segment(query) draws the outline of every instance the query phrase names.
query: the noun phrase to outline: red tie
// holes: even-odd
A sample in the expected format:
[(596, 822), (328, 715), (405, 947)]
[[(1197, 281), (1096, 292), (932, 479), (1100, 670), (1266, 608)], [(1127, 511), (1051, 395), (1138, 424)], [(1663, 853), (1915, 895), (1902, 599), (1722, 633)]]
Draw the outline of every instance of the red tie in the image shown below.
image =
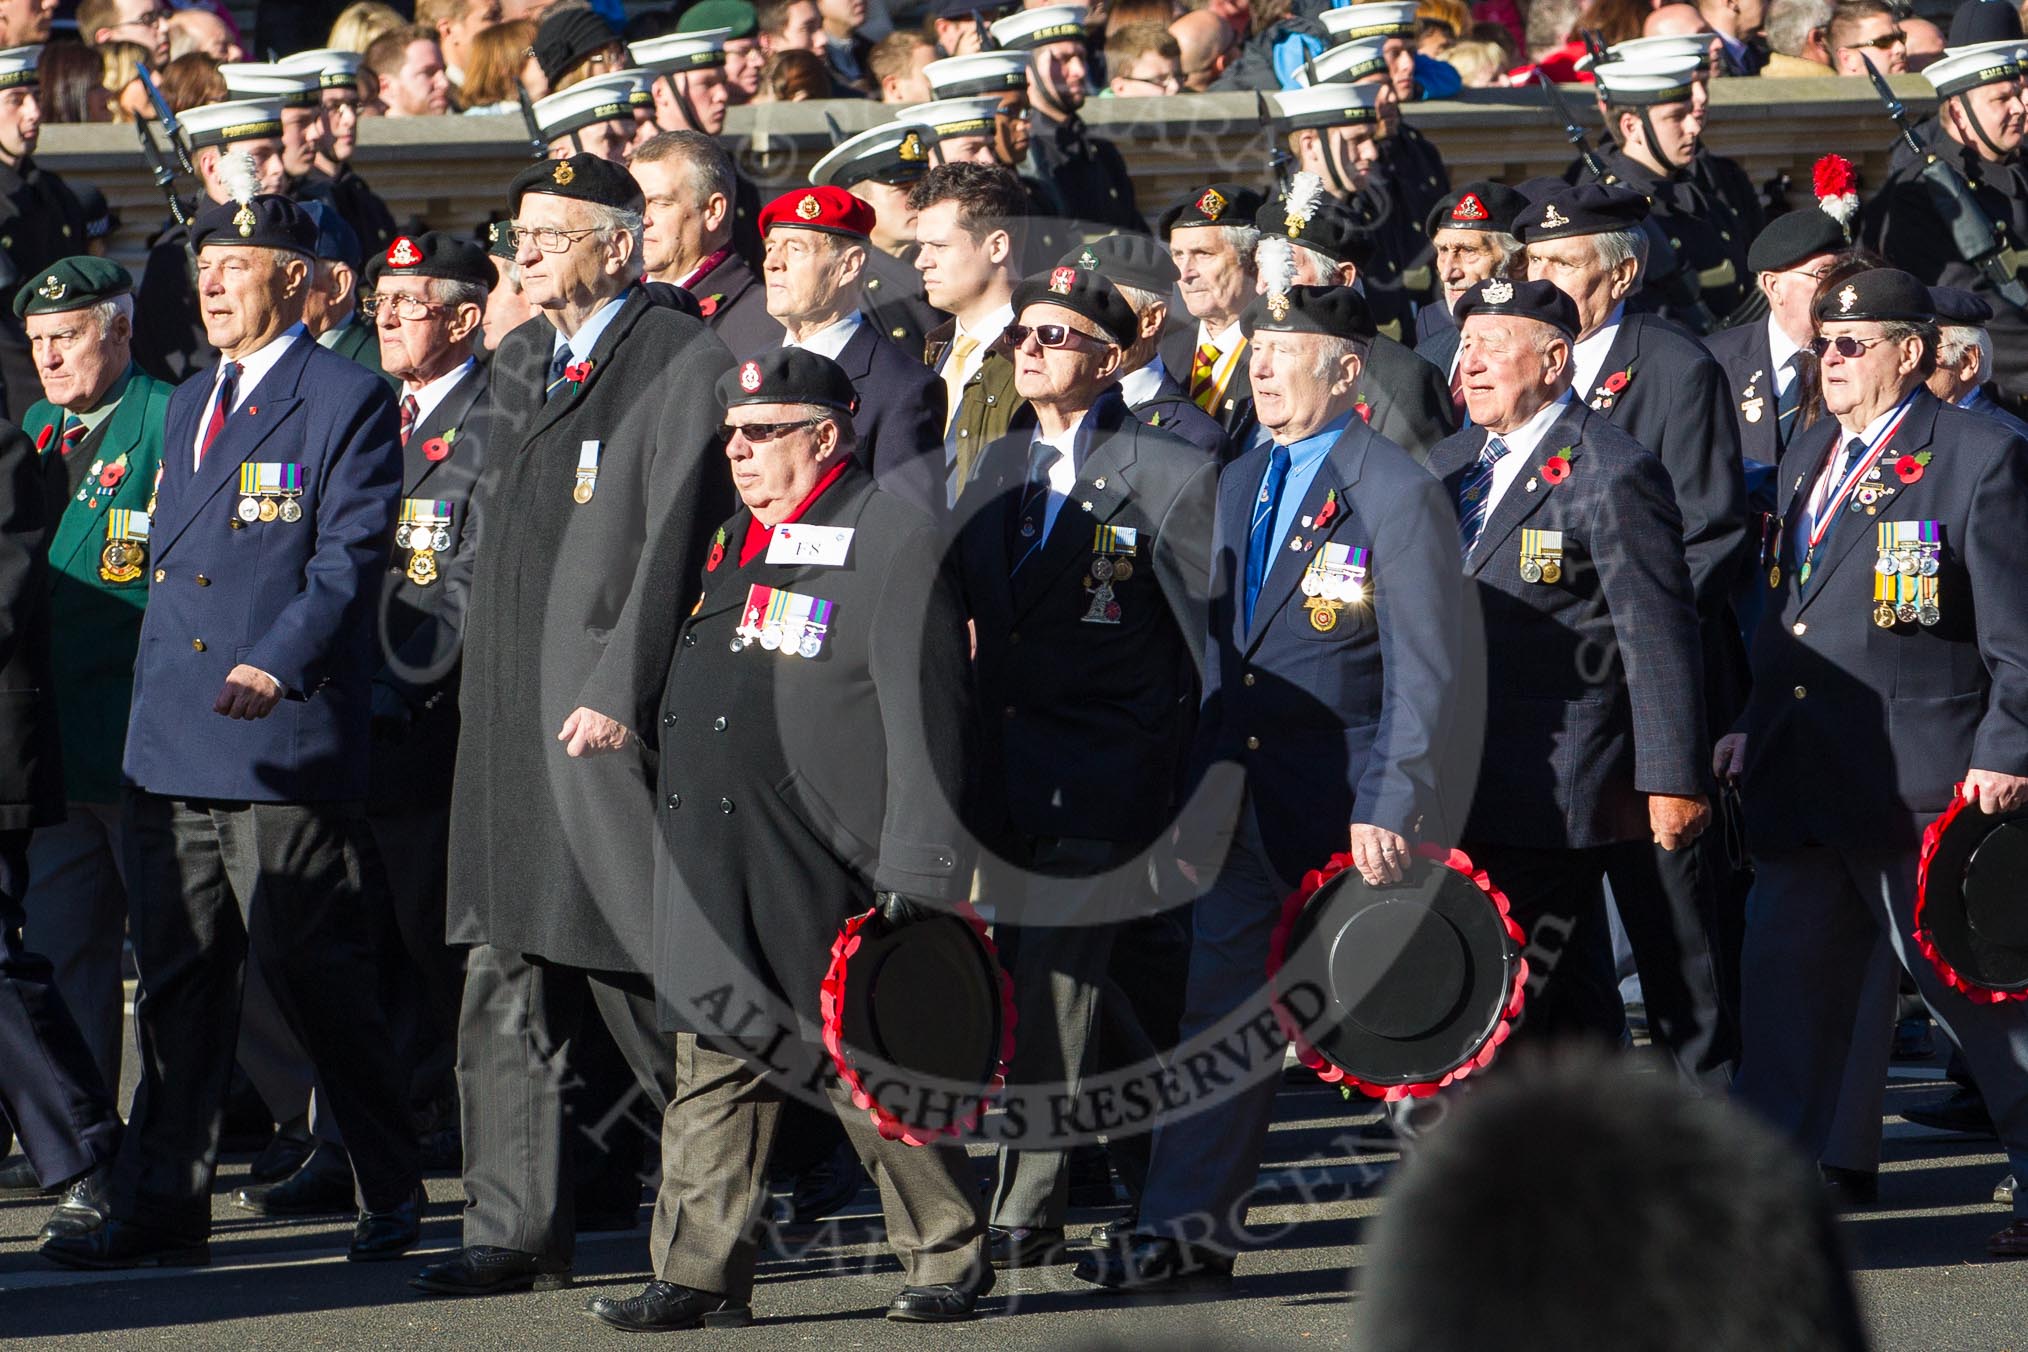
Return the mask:
[(86, 429), (82, 421), (74, 417), (68, 419), (61, 435), (61, 447), (62, 453), (66, 458), (73, 453), (86, 435)]
[(407, 445), (418, 420), (419, 404), (413, 395), (405, 394), (399, 404), (400, 424), (400, 439), (403, 446)]
[(241, 369), (238, 363), (228, 362), (222, 368), (222, 377), (219, 383), (213, 408), (203, 436), (198, 455), (199, 465), (220, 433), (234, 400), (236, 381)]

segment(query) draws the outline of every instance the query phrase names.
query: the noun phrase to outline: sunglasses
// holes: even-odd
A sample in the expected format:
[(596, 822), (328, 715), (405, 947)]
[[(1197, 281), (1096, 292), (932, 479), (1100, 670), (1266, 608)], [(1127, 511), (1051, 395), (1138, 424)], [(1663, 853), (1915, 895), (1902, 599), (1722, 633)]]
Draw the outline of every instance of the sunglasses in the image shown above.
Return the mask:
[(775, 423), (757, 423), (741, 425), (725, 424), (720, 429), (725, 440), (729, 441), (736, 435), (743, 435), (750, 444), (761, 444), (773, 441), (792, 432), (814, 426), (826, 419), (807, 418), (798, 421)]
[(1903, 31), (1896, 29), (1862, 42), (1842, 44), (1843, 49), (1854, 50), (1869, 48), (1885, 51), (1897, 45), (1906, 44), (1906, 36)]
[(1079, 341), (1100, 348), (1112, 345), (1105, 340), (1078, 331), (1063, 323), (1032, 325), (1010, 324), (1003, 330), (1011, 347), (1021, 347), (1032, 334), (1040, 347), (1051, 349), (1073, 348)]
[(1835, 350), (1841, 357), (1849, 359), (1858, 357), (1873, 345), (1887, 341), (1885, 336), (1867, 339), (1860, 339), (1846, 334), (1835, 338), (1817, 337), (1807, 347), (1815, 357), (1822, 358), (1829, 350)]

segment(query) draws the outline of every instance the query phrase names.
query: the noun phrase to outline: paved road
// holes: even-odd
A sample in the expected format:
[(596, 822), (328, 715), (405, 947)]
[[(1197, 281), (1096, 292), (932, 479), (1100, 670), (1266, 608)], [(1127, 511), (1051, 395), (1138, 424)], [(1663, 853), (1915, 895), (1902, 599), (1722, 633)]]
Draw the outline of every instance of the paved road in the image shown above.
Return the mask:
[[(417, 1261), (368, 1266), (343, 1262), (344, 1225), (290, 1226), (243, 1217), (222, 1204), (247, 1167), (242, 1156), (221, 1169), (213, 1266), (207, 1270), (100, 1275), (56, 1271), (35, 1256), (30, 1239), (47, 1206), (38, 1200), (0, 1202), (0, 1336), (13, 1345), (58, 1348), (408, 1348), (424, 1345), (487, 1350), (640, 1346), (581, 1314), (589, 1293), (635, 1289), (643, 1279), (644, 1232), (584, 1237), (575, 1289), (464, 1302), (420, 1297), (404, 1285)], [(1349, 1152), (1346, 1128), (1370, 1112), (1347, 1109), (1333, 1090), (1292, 1084), (1283, 1091), (1254, 1222), (1289, 1226), (1279, 1247), (1243, 1259), (1234, 1296), (1225, 1301), (1149, 1309), (1095, 1294), (1059, 1268), (1006, 1280), (986, 1305), (990, 1321), (969, 1335), (998, 1347), (1159, 1346), (1166, 1350), (1340, 1344), (1356, 1313), (1348, 1285), (1362, 1258), (1361, 1231), (1395, 1155)], [(2028, 1265), (1986, 1261), (1981, 1242), (2004, 1218), (1987, 1194), (2005, 1165), (1992, 1143), (1941, 1137), (1889, 1117), (1881, 1206), (1842, 1222), (1877, 1345), (1882, 1351), (2028, 1348)], [(795, 1347), (925, 1349), (955, 1346), (950, 1330), (890, 1325), (877, 1315), (901, 1282), (881, 1244), (876, 1205), (869, 1191), (839, 1223), (784, 1234), (785, 1249), (764, 1260), (755, 1328), (711, 1334), (714, 1352)], [(457, 1180), (432, 1178), (425, 1248), (441, 1251), (456, 1244)], [(1934, 1070), (1898, 1066), (1889, 1106), (1933, 1091)], [(1076, 1234), (1108, 1213), (1076, 1212)]]

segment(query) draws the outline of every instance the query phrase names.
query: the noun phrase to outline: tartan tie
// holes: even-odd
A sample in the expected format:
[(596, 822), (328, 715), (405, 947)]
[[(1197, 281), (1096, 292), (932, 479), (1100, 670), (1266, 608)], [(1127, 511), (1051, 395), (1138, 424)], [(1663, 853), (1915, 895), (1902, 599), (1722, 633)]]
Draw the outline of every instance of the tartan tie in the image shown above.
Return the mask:
[(1215, 404), (1218, 392), (1215, 380), (1215, 371), (1219, 353), (1216, 347), (1208, 343), (1201, 343), (1196, 349), (1191, 370), (1189, 397), (1202, 410), (1210, 414)]
[(418, 402), (412, 394), (404, 394), (400, 404), (400, 437), (403, 447), (407, 445), (418, 420), (419, 408)]
[(1459, 529), (1462, 560), (1468, 562), (1486, 526), (1495, 467), (1498, 461), (1508, 453), (1509, 447), (1496, 435), (1491, 435), (1470, 473), (1460, 484), (1459, 503)]
[(198, 465), (220, 433), (235, 399), (237, 378), (242, 369), (237, 362), (226, 362), (221, 369), (222, 374), (218, 385), (212, 410), (204, 432), (198, 455)]
[(1291, 465), (1290, 454), (1285, 447), (1277, 444), (1272, 447), (1269, 466), (1263, 478), (1250, 520), (1245, 582), (1243, 626), (1250, 629), (1256, 602), (1264, 582), (1274, 548), (1273, 527), (1282, 493)]

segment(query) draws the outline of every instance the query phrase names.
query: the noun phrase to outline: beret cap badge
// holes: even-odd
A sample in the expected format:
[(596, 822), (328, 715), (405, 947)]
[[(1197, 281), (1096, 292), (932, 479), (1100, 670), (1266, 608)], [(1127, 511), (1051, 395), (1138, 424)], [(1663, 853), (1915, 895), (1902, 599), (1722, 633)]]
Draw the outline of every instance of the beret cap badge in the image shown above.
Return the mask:
[(1543, 217), (1543, 224), (1547, 227), (1552, 229), (1561, 227), (1570, 223), (1567, 219), (1552, 202), (1545, 210)]
[(1450, 219), (1455, 222), (1460, 221), (1482, 221), (1490, 218), (1490, 213), (1476, 194), (1467, 192), (1461, 197), (1450, 213)]
[(1858, 295), (1854, 286), (1847, 284), (1838, 293), (1839, 308), (1841, 312), (1849, 312), (1857, 302)]
[(251, 237), (258, 222), (250, 204), (242, 203), (239, 209), (232, 218), (232, 223), (242, 238)]
[(63, 299), (67, 290), (65, 283), (52, 273), (37, 290), (36, 294), (50, 301), (59, 301)]
[(805, 194), (795, 207), (796, 215), (803, 220), (816, 220), (822, 213), (822, 206), (815, 194)]
[(1097, 271), (1100, 267), (1100, 262), (1096, 255), (1087, 247), (1079, 254), (1078, 266), (1089, 271)]
[(1509, 303), (1515, 295), (1513, 284), (1504, 279), (1498, 279), (1487, 282), (1482, 293), (1485, 301), (1491, 304), (1499, 305)]
[(569, 186), (575, 178), (575, 169), (566, 161), (558, 161), (552, 173), (552, 181), (559, 186)]
[(1077, 281), (1077, 270), (1069, 267), (1057, 267), (1052, 270), (1047, 287), (1051, 293), (1061, 295), (1070, 295)]
[(898, 158), (905, 162), (918, 162), (927, 160), (927, 151), (918, 133), (910, 130), (906, 135), (896, 151)]
[(1196, 201), (1195, 206), (1198, 212), (1205, 217), (1207, 221), (1216, 222), (1227, 207), (1227, 199), (1215, 189), (1207, 188)]
[[(423, 256), (411, 238), (402, 235), (396, 239), (387, 251), (387, 260), (390, 265), (397, 267), (411, 267), (422, 261)], [(494, 228), (497, 236), (497, 226)]]
[(1286, 319), (1292, 306), (1287, 293), (1282, 291), (1269, 292), (1266, 303), (1269, 312), (1275, 322), (1280, 323)]
[(742, 389), (749, 393), (757, 392), (763, 382), (758, 362), (749, 360), (740, 369), (739, 382)]

